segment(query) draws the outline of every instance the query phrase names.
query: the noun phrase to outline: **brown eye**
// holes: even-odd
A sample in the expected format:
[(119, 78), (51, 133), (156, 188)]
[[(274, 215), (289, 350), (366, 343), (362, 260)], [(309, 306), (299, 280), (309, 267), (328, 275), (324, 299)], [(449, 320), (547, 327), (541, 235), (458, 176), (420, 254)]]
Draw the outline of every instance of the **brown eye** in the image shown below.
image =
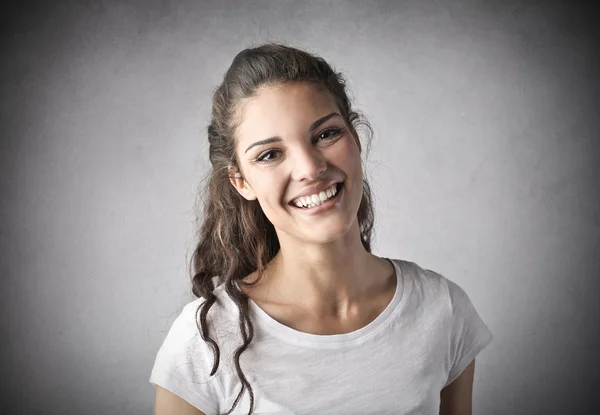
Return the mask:
[(260, 154), (256, 159), (256, 161), (261, 162), (269, 162), (273, 160), (275, 158), (272, 156), (278, 152), (274, 150), (270, 150)]
[(316, 137), (316, 141), (321, 141), (331, 139), (337, 137), (342, 131), (342, 129), (336, 128), (332, 128), (326, 130), (322, 132)]

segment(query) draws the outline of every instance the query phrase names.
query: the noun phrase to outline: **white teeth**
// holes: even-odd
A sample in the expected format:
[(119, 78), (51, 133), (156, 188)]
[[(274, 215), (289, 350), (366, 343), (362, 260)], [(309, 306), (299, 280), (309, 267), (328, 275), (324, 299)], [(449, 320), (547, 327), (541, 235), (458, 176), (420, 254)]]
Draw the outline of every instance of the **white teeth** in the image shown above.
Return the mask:
[(336, 188), (336, 184), (334, 184), (324, 191), (323, 191), (318, 194), (314, 194), (309, 196), (303, 197), (298, 198), (294, 203), (297, 207), (304, 208), (311, 208), (319, 205), (337, 194)]

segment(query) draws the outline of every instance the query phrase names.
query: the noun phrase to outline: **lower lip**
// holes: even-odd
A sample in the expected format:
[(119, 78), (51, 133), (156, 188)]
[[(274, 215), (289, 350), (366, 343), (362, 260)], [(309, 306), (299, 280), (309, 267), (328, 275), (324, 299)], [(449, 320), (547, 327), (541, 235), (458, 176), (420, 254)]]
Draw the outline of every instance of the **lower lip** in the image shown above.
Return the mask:
[(344, 190), (344, 186), (342, 182), (339, 189), (334, 197), (329, 199), (323, 203), (317, 206), (310, 208), (300, 208), (292, 204), (292, 208), (301, 213), (309, 215), (317, 214), (322, 213), (329, 210), (333, 208), (338, 204), (341, 199)]

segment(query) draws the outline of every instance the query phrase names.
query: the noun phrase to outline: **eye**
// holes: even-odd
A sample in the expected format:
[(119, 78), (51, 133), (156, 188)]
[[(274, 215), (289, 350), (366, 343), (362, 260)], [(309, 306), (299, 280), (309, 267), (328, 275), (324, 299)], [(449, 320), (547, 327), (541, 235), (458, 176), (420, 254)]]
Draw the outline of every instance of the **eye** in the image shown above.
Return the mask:
[(316, 141), (320, 141), (327, 140), (334, 138), (338, 136), (342, 133), (343, 130), (339, 128), (332, 128), (325, 130), (317, 135), (316, 137)]
[(256, 159), (256, 161), (265, 163), (274, 160), (273, 155), (279, 152), (276, 150), (269, 150), (260, 154)]

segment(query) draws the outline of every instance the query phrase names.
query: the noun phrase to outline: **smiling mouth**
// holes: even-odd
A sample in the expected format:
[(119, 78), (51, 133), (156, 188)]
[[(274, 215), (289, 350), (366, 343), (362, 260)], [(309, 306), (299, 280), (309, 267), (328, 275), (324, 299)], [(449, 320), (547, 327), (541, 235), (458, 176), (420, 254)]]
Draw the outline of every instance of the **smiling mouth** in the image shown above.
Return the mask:
[(339, 200), (340, 196), (344, 183), (345, 182), (340, 182), (335, 184), (335, 195), (320, 203), (316, 205), (302, 206), (303, 207), (298, 206), (292, 202), (289, 202), (289, 205), (297, 209), (309, 211), (324, 207), (324, 205), (330, 205), (334, 204)]

